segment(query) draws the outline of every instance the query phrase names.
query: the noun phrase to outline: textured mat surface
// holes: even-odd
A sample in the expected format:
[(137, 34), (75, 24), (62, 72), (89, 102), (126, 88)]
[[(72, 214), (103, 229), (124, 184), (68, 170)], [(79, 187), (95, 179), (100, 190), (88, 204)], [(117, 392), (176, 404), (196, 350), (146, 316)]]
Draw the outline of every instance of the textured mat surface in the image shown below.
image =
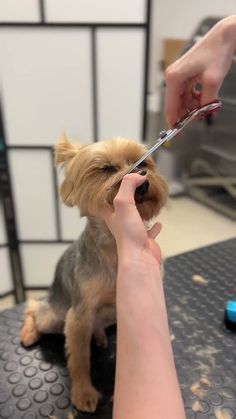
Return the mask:
[[(171, 258), (166, 262), (165, 289), (176, 364), (188, 419), (223, 418), (236, 418), (236, 333), (227, 330), (223, 322), (226, 302), (230, 299), (236, 299), (236, 239), (234, 239)], [(39, 344), (28, 350), (21, 347), (19, 340), (19, 332), (22, 322), (23, 305), (0, 313), (0, 418), (29, 419), (47, 418), (66, 419), (72, 410), (70, 403), (70, 386), (63, 347), (64, 339), (60, 336), (48, 336), (43, 338)], [(78, 412), (76, 418), (86, 418), (107, 419), (112, 417), (112, 406), (110, 399), (113, 390), (115, 361), (116, 337), (115, 328), (110, 328), (109, 333), (109, 347), (105, 350), (92, 345), (92, 367), (94, 384), (106, 395), (96, 414), (91, 415)]]

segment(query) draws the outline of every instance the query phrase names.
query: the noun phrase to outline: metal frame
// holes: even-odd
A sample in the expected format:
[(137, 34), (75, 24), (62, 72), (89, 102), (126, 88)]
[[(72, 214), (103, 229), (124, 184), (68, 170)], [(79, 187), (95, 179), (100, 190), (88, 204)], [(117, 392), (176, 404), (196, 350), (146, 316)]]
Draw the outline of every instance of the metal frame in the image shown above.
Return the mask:
[[(14, 290), (15, 299), (17, 303), (25, 300), (25, 289), (45, 289), (45, 287), (25, 287), (20, 254), (20, 244), (54, 244), (59, 243), (68, 244), (72, 241), (62, 239), (60, 214), (58, 198), (56, 169), (53, 162), (53, 147), (49, 146), (17, 145), (15, 146), (7, 145), (4, 127), (4, 110), (0, 102), (0, 147), (2, 138), (3, 150), (0, 148), (0, 178), (6, 176), (8, 182), (4, 184), (4, 193), (3, 197), (4, 203), (4, 212), (5, 222), (7, 227), (8, 243), (0, 245), (0, 247), (8, 247), (10, 257)], [(18, 235), (17, 226), (15, 215), (14, 201), (11, 184), (11, 177), (8, 162), (8, 150), (32, 150), (39, 151), (46, 150), (51, 154), (52, 168), (52, 174), (54, 194), (56, 227), (57, 235), (57, 240), (20, 240)], [(98, 112), (97, 77), (97, 38), (96, 36), (98, 28), (125, 28), (130, 30), (139, 28), (145, 30), (145, 58), (144, 75), (143, 106), (142, 139), (145, 140), (147, 120), (146, 113), (148, 82), (149, 56), (151, 0), (146, 0), (146, 19), (145, 23), (111, 23), (103, 22), (95, 23), (91, 22), (75, 23), (60, 22), (54, 23), (47, 23), (46, 17), (44, 0), (38, 0), (40, 22), (0, 22), (0, 28), (23, 28), (27, 29), (42, 28), (52, 29), (59, 28), (68, 30), (72, 28), (87, 28), (91, 30), (91, 52), (92, 84), (93, 128), (93, 140), (97, 142), (99, 134)], [(11, 205), (11, 213), (12, 217), (10, 220), (7, 207), (6, 202)]]
[(5, 138), (3, 115), (1, 111), (1, 101), (0, 103), (0, 193), (3, 203), (4, 214), (8, 243), (3, 247), (8, 247), (10, 261), (14, 288), (13, 293), (14, 293), (16, 302), (22, 302), (25, 298), (25, 293), (21, 260), (17, 228), (13, 195), (12, 190), (10, 173), (9, 169), (7, 148)]

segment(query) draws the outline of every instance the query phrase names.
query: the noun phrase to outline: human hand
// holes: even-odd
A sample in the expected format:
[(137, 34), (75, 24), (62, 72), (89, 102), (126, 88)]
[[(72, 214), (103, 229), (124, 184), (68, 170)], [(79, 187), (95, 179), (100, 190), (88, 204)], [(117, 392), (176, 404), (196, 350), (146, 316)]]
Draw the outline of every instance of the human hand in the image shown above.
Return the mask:
[[(197, 107), (202, 106), (218, 98), (218, 93), (225, 77), (230, 67), (235, 47), (235, 37), (231, 35), (236, 33), (236, 16), (232, 16), (222, 20), (218, 23), (192, 48), (188, 52), (167, 68), (165, 75), (166, 83), (166, 98), (165, 111), (168, 125), (172, 127), (178, 119), (184, 116), (188, 110), (192, 110)], [(201, 87), (201, 93), (195, 89), (198, 83)]]
[(156, 223), (147, 233), (147, 231), (136, 207), (134, 196), (136, 188), (142, 184), (146, 180), (146, 176), (142, 176), (138, 174), (133, 174), (125, 175), (122, 181), (118, 193), (113, 202), (114, 206), (114, 210), (107, 208), (103, 210), (101, 215), (116, 240), (118, 250), (118, 254), (122, 252), (132, 252), (132, 250), (145, 251), (151, 255), (160, 265), (162, 260), (160, 247), (158, 245), (154, 240), (161, 230), (161, 223)]

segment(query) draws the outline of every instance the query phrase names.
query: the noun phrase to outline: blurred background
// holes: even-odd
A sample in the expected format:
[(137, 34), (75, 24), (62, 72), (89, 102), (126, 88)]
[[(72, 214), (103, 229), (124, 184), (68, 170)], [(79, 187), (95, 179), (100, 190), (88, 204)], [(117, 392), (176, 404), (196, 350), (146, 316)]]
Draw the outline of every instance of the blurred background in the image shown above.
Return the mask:
[[(171, 0), (0, 0), (0, 249), (0, 308), (22, 301), (36, 291), (45, 290), (52, 280), (56, 262), (71, 241), (78, 238), (86, 221), (79, 218), (78, 210), (67, 208), (61, 204), (58, 195), (58, 186), (62, 176), (56, 172), (53, 163), (53, 146), (64, 131), (69, 137), (84, 144), (117, 136), (129, 137), (144, 142), (149, 146), (153, 144), (161, 129), (166, 128), (163, 109), (164, 101), (164, 71), (167, 66), (197, 41), (221, 18), (236, 12), (236, 0), (197, 1), (181, 0), (177, 2)], [(232, 237), (236, 235), (236, 138), (236, 121), (235, 117), (236, 95), (236, 65), (235, 60), (222, 88), (223, 109), (219, 115), (211, 119), (193, 124), (181, 134), (171, 147), (163, 147), (155, 157), (161, 171), (169, 180), (171, 199), (167, 208), (160, 217), (164, 227), (159, 239), (165, 255), (169, 256)]]

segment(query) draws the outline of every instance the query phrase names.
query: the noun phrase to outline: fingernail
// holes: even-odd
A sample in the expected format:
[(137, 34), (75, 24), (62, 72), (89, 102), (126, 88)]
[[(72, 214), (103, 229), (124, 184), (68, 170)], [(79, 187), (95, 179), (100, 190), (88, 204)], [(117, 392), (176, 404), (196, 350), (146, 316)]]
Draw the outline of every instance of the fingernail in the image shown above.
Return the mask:
[(138, 174), (142, 176), (145, 176), (147, 173), (147, 171), (143, 170), (141, 171), (139, 171)]

